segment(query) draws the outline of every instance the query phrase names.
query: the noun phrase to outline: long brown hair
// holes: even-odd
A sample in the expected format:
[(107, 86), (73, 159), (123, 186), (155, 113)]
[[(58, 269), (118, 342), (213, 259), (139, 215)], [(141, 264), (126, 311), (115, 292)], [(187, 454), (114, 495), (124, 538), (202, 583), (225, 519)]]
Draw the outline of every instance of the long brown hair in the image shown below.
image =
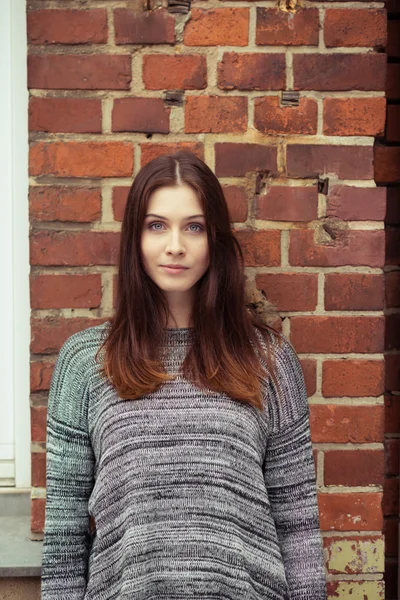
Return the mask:
[[(193, 341), (182, 364), (182, 374), (200, 387), (226, 393), (232, 398), (263, 410), (261, 383), (266, 377), (275, 381), (270, 335), (271, 328), (254, 312), (246, 306), (243, 255), (239, 244), (232, 230), (227, 205), (221, 185), (211, 169), (191, 152), (181, 151), (158, 157), (146, 164), (135, 177), (129, 193), (122, 224), (119, 261), (116, 310), (103, 345), (105, 350), (103, 372), (112, 383), (122, 399), (136, 399), (155, 390), (159, 385), (173, 377), (165, 372), (159, 354), (159, 348), (169, 315), (167, 300), (163, 293), (143, 269), (140, 249), (143, 224), (150, 196), (157, 189), (164, 186), (175, 186), (185, 182), (197, 192), (204, 212), (209, 248), (209, 268), (198, 283), (192, 316), (193, 326)], [(262, 334), (265, 343), (261, 343), (258, 331)]]

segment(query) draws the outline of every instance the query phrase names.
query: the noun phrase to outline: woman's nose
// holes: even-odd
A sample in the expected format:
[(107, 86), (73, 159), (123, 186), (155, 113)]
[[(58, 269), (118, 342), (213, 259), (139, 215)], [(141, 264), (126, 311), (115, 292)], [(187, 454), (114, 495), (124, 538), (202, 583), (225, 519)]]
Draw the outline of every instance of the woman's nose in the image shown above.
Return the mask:
[(185, 251), (182, 238), (180, 232), (178, 231), (171, 230), (168, 239), (166, 248), (166, 252), (181, 253)]

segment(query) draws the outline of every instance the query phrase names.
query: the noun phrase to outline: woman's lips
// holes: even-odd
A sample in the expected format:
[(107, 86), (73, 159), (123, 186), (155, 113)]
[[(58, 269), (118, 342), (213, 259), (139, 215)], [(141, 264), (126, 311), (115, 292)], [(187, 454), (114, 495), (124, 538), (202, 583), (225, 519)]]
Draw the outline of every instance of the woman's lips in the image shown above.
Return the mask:
[(168, 273), (173, 274), (178, 274), (183, 272), (187, 270), (187, 268), (183, 267), (178, 268), (174, 267), (162, 266), (163, 270)]

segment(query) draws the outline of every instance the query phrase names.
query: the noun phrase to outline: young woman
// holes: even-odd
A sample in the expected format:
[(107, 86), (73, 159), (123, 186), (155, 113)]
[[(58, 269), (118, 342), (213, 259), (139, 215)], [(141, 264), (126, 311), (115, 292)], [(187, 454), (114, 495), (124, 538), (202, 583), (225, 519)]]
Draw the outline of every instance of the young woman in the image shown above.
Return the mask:
[(241, 249), (232, 231), (221, 185), (206, 164), (187, 151), (154, 159), (140, 170), (131, 187), (122, 226), (116, 315), (108, 322), (71, 336), (61, 349), (52, 380), (48, 406), (46, 514), (42, 574), (42, 600), (176, 600), (180, 599), (279, 600), (326, 600), (326, 587), (307, 399), (301, 368), (292, 346), (279, 334), (271, 330), (246, 306)]

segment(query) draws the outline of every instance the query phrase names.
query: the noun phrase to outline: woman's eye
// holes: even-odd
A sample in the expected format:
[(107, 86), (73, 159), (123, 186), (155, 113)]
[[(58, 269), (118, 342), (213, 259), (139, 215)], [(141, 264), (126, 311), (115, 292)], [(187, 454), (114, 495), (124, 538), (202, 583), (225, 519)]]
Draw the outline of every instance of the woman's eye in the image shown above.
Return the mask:
[[(153, 229), (153, 227), (158, 225), (162, 226), (162, 223), (158, 222), (153, 222), (155, 223), (151, 223), (149, 226), (150, 229)], [(161, 230), (158, 228), (158, 227), (154, 229), (156, 230)]]
[(189, 227), (192, 227), (193, 226), (197, 228), (195, 231), (195, 232), (199, 232), (203, 230), (203, 226), (199, 224), (195, 223), (191, 223)]

